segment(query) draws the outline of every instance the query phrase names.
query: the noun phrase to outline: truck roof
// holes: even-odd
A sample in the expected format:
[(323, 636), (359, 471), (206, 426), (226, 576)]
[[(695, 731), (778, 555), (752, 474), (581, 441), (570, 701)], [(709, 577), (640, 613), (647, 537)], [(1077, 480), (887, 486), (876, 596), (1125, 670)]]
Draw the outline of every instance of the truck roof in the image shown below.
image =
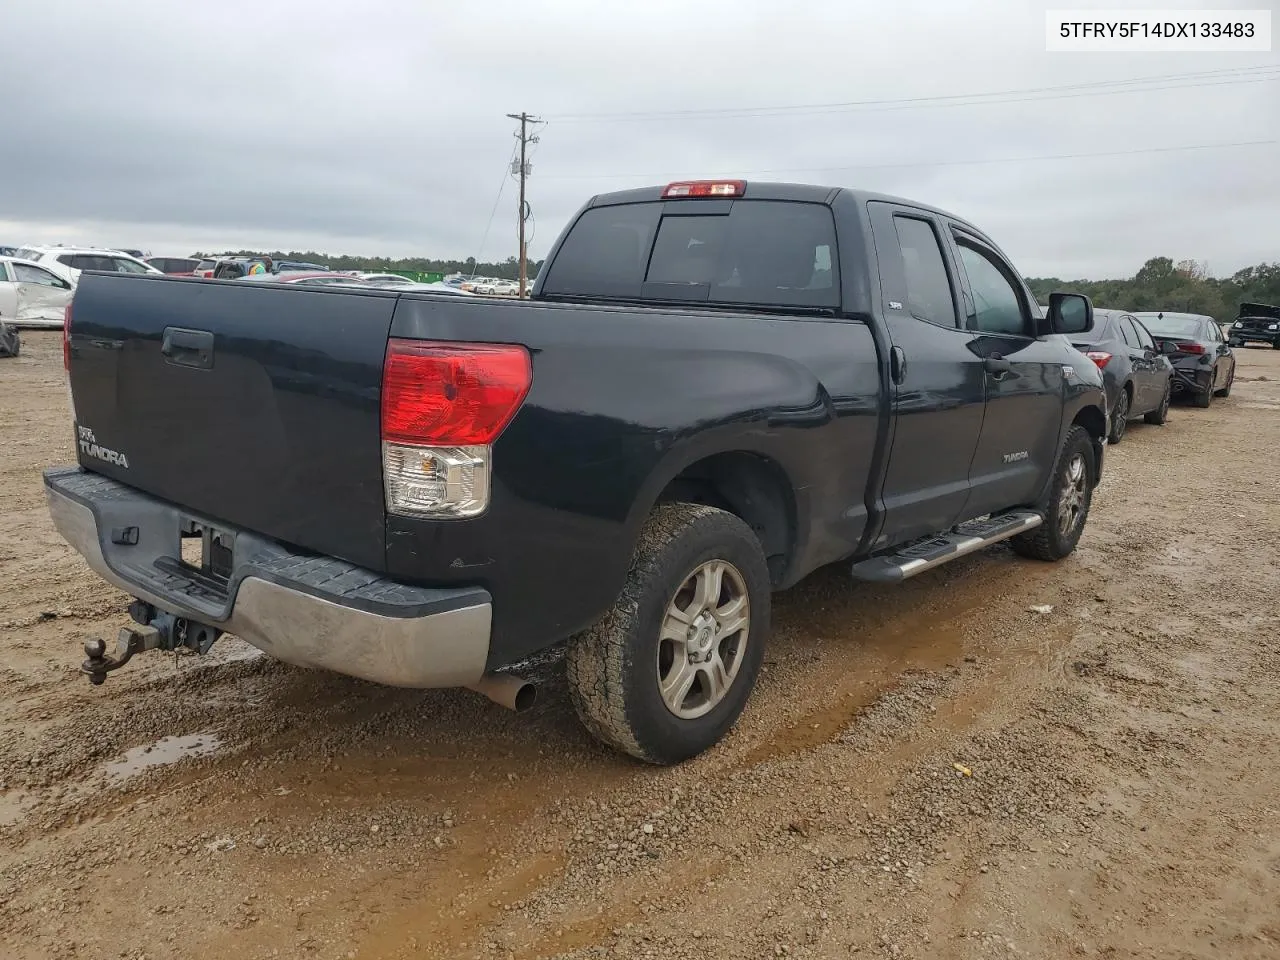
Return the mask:
[[(747, 180), (745, 198), (823, 203), (830, 203), (837, 194), (845, 194), (860, 202), (879, 201), (921, 208), (963, 222), (964, 218), (922, 202), (902, 197), (846, 187), (837, 187), (795, 183)], [(625, 203), (663, 200), (664, 184), (598, 194), (591, 199), (588, 206), (600, 206)]]
[[(918, 208), (950, 219), (962, 224), (979, 236), (988, 239), (986, 233), (964, 218), (943, 209), (911, 199), (853, 188), (782, 182), (746, 180), (745, 199), (774, 200), (831, 204), (838, 194), (848, 196), (861, 206), (870, 200)], [(663, 201), (664, 184), (598, 194), (592, 197), (586, 206), (593, 207), (630, 203)]]

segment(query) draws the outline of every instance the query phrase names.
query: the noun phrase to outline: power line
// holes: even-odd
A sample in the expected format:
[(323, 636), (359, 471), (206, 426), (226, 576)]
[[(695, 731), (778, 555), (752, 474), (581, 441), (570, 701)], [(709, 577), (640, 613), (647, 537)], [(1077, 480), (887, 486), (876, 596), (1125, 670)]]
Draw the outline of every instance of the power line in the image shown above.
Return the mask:
[[(735, 176), (753, 176), (794, 172), (841, 172), (865, 170), (958, 166), (1067, 160), (1204, 150), (1275, 145), (1280, 143), (1277, 139), (1164, 147), (1142, 148), (1115, 151), (1031, 156), (866, 164), (848, 166), (771, 168), (751, 171), (734, 171)], [(662, 179), (671, 177), (671, 171), (662, 172), (597, 174), (585, 173), (550, 175), (546, 179)]]
[(478, 266), (495, 216), (508, 180), (510, 167), (514, 160), (520, 145), (513, 146), (512, 154), (504, 168), (503, 176), (489, 217), (486, 226), (475, 260), (475, 266)]
[(742, 119), (794, 115), (805, 115), (862, 110), (881, 111), (935, 107), (970, 106), (1149, 92), (1274, 81), (1280, 78), (1280, 65), (1260, 66), (1054, 86), (973, 93), (875, 100), (744, 107), (709, 108), (672, 111), (644, 111), (624, 113), (589, 113), (565, 115), (553, 118), (559, 123), (641, 122), (665, 120)]

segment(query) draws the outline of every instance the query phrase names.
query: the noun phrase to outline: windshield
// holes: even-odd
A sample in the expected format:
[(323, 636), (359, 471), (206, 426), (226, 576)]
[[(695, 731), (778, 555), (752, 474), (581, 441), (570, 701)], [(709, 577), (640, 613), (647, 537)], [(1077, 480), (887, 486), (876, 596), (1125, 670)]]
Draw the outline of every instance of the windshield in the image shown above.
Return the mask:
[(1195, 338), (1200, 336), (1202, 332), (1201, 328), (1202, 320), (1197, 317), (1175, 316), (1167, 315), (1163, 317), (1149, 314), (1139, 314), (1139, 318), (1150, 333), (1156, 336), (1163, 336), (1189, 338)]

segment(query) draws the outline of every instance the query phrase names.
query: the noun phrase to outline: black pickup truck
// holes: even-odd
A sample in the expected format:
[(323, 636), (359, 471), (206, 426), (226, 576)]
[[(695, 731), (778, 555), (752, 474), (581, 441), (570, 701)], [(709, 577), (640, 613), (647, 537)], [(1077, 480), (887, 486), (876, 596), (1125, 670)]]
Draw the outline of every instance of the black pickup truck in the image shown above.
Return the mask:
[(1065, 339), (1092, 327), (1092, 305), (1082, 296), (1054, 293), (1045, 315), (1005, 255), (977, 227), (926, 205), (847, 189), (759, 183), (698, 181), (597, 196), (574, 217), (549, 254), (530, 301), (496, 302), (382, 290), (320, 289), (85, 272), (69, 313), (65, 341), (79, 464), (44, 473), (55, 526), (101, 576), (136, 598), (114, 657), (92, 640), (83, 669), (95, 683), (141, 649), (207, 648), (225, 630), (281, 660), (406, 687), (470, 686), (517, 707), (529, 692), (504, 669), (564, 639), (572, 701), (591, 732), (647, 762), (675, 763), (714, 745), (739, 717), (757, 677), (770, 624), (770, 595), (823, 565), (846, 562), (854, 580), (896, 582), (1006, 538), (1020, 555), (1058, 561), (1076, 548), (1102, 466), (1108, 412), (1098, 369)]

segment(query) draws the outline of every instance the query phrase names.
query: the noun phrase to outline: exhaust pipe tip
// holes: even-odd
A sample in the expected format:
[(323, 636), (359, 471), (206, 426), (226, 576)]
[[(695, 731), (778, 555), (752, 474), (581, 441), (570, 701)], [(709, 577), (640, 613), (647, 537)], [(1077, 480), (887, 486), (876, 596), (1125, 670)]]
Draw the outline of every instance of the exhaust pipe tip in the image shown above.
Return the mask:
[(468, 685), (469, 689), (481, 694), (499, 705), (518, 713), (526, 711), (535, 704), (537, 697), (537, 686), (525, 678), (510, 674), (492, 673), (484, 676), (476, 683)]

